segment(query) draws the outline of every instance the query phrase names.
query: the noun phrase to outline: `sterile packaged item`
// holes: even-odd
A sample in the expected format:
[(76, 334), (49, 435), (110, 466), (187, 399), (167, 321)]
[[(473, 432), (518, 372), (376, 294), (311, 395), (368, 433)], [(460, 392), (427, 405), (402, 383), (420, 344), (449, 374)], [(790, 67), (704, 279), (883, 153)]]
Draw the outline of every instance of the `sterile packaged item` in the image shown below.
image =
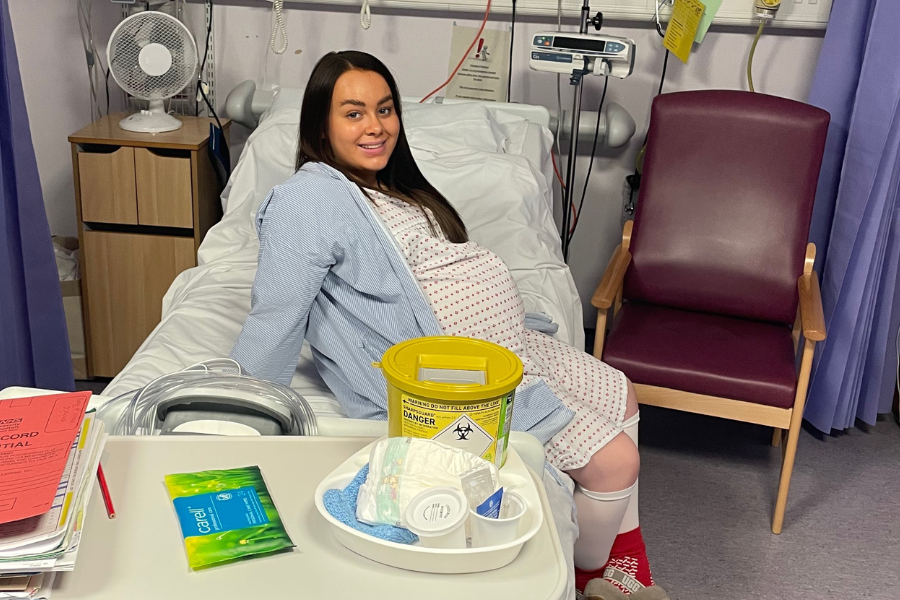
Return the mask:
[(460, 478), (462, 489), (468, 500), (470, 508), (474, 508), (479, 506), (497, 490), (497, 482), (494, 476), (495, 472), (490, 464), (484, 464), (462, 474)]
[(409, 530), (418, 536), (421, 545), (429, 548), (452, 549), (466, 549), (466, 534), (464, 525), (469, 512), (467, 498), (458, 488), (445, 486), (426, 489), (415, 496), (406, 507), (404, 518)]
[(406, 527), (403, 517), (410, 501), (426, 488), (448, 486), (462, 491), (461, 474), (486, 464), (492, 471), (492, 477), (498, 480), (499, 476), (495, 466), (475, 455), (425, 438), (385, 438), (375, 444), (370, 453), (369, 472), (365, 482), (360, 488), (357, 500), (357, 519), (368, 524), (385, 524)]
[(501, 505), (504, 495), (503, 488), (500, 488), (493, 494), (475, 508), (475, 512), (479, 515), (489, 518), (499, 518), (501, 511)]
[(471, 509), (469, 519), (471, 527), (473, 547), (479, 548), (502, 545), (513, 541), (518, 537), (521, 524), (526, 509), (526, 505), (522, 497), (514, 492), (504, 494), (504, 508), (501, 512), (499, 518), (492, 518), (479, 514)]

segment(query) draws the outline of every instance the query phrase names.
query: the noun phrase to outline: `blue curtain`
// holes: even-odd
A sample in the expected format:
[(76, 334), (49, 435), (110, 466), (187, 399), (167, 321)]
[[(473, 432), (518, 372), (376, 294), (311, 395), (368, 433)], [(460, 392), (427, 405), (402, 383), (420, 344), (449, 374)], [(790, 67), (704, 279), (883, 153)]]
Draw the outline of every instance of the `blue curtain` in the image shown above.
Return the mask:
[(900, 166), (900, 0), (835, 0), (809, 102), (831, 112), (832, 118), (810, 234), (818, 249), (817, 269), (820, 274), (828, 338), (817, 350), (805, 418), (824, 433), (851, 428), (857, 419), (874, 425), (877, 413), (889, 412), (896, 378), (900, 288), (897, 277), (900, 257)]
[(74, 384), (65, 320), (52, 245), (32, 142), (7, 1), (0, 0), (2, 7), (2, 27), (0, 31), (0, 168), (0, 389), (14, 385), (71, 390)]

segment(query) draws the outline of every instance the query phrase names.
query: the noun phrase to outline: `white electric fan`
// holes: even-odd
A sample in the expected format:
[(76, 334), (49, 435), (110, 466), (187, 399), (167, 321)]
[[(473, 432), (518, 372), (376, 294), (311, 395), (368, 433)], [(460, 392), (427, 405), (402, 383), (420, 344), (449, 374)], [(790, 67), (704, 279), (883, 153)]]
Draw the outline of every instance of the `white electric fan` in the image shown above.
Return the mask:
[(187, 28), (177, 19), (165, 13), (153, 11), (145, 11), (133, 15), (123, 20), (115, 29), (108, 44), (108, 58), (111, 73), (120, 87), (132, 96), (149, 101), (149, 109), (133, 114), (118, 123), (121, 128), (130, 131), (156, 133), (176, 130), (182, 127), (182, 122), (165, 112), (164, 101), (181, 91), (194, 80), (198, 66), (198, 53), (194, 39)]

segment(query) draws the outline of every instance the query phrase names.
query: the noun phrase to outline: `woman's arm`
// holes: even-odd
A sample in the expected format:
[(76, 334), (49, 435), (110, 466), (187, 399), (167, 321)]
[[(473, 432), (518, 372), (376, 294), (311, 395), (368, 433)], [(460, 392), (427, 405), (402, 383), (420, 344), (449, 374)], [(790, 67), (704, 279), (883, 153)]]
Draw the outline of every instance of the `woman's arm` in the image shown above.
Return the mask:
[(251, 309), (231, 355), (251, 375), (289, 385), (299, 358), (311, 307), (320, 290), (325, 277), (335, 262), (333, 245), (335, 237), (326, 234), (334, 231), (334, 223), (324, 224), (327, 219), (321, 210), (310, 210), (303, 197), (304, 191), (292, 186), (279, 186), (272, 191), (261, 209), (259, 264), (251, 295)]

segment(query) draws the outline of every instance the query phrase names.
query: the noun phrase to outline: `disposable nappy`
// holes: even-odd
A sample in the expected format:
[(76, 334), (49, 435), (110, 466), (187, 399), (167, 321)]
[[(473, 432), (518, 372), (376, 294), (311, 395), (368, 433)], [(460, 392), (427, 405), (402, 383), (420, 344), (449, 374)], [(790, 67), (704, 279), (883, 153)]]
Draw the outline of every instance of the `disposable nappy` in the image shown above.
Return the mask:
[(495, 485), (500, 480), (496, 466), (473, 454), (426, 439), (398, 437), (381, 440), (373, 448), (370, 455), (369, 472), (365, 483), (360, 487), (357, 502), (357, 519), (367, 524), (386, 524), (405, 527), (402, 516), (410, 500), (425, 489), (440, 486), (451, 486), (462, 490), (460, 475), (473, 468), (489, 465)]

